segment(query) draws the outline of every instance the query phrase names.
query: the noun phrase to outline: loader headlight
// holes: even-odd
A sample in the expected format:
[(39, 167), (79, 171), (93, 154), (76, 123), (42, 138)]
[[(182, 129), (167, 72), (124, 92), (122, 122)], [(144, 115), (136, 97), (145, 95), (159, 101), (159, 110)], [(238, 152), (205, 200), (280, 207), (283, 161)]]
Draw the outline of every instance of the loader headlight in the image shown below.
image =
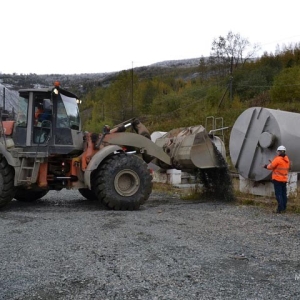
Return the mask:
[(59, 91), (58, 90), (60, 86), (60, 82), (59, 81), (55, 81), (54, 83), (54, 87), (53, 92), (55, 95), (58, 95)]

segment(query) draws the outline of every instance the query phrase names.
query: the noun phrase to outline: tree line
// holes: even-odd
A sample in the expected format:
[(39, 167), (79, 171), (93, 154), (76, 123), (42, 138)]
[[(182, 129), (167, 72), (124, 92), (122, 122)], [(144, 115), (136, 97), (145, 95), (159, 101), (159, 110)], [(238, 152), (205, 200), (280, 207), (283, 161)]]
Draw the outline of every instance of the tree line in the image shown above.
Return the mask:
[(152, 131), (156, 130), (165, 131), (178, 127), (205, 124), (207, 116), (223, 117), (229, 127), (244, 109), (253, 106), (279, 107), (291, 111), (300, 112), (300, 44), (279, 47), (272, 53), (265, 52), (261, 57), (256, 57), (256, 52), (259, 48), (258, 45), (253, 45), (239, 34), (230, 32), (224, 37), (220, 36), (212, 42), (211, 55), (207, 58), (201, 57), (197, 67), (187, 68), (174, 68), (168, 71), (161, 69), (161, 73), (151, 74), (140, 76), (133, 70), (121, 71), (109, 85), (96, 87), (89, 91), (83, 99), (83, 103), (80, 109), (84, 122), (84, 129), (91, 131), (100, 132), (105, 124), (111, 125), (118, 124), (132, 117), (140, 117), (146, 125)]

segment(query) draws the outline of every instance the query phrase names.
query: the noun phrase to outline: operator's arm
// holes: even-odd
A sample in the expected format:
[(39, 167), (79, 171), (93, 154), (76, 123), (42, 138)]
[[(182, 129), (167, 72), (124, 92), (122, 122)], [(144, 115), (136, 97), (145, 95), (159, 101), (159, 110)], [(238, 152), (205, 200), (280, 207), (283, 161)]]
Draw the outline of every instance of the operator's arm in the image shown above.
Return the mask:
[(278, 157), (275, 157), (271, 163), (267, 165), (266, 169), (267, 168), (269, 170), (274, 170), (278, 165)]

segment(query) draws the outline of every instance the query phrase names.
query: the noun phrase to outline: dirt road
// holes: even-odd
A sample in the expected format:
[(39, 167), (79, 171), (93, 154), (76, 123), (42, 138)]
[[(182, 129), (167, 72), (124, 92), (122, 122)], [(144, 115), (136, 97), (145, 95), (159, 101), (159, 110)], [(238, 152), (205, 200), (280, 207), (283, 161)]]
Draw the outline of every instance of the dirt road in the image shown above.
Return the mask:
[(20, 299), (24, 300), (47, 299), (123, 299), (227, 299), (299, 299), (300, 291), (300, 216), (292, 214), (277, 215), (261, 208), (214, 202), (203, 203), (181, 200), (176, 196), (154, 192), (151, 197), (141, 210), (132, 212), (110, 211), (99, 207), (94, 203), (86, 200), (76, 192), (71, 191), (51, 192), (36, 203), (28, 204), (13, 201), (0, 215), (1, 262), (0, 267), (0, 299)]

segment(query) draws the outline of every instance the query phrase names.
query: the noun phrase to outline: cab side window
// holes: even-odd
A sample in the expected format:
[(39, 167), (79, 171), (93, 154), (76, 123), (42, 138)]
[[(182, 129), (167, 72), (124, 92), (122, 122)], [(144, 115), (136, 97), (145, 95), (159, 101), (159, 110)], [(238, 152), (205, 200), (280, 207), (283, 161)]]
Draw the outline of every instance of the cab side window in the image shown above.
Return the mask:
[(28, 98), (19, 97), (19, 110), (17, 114), (17, 118), (16, 122), (17, 126), (22, 127), (27, 127), (27, 120), (28, 102)]

